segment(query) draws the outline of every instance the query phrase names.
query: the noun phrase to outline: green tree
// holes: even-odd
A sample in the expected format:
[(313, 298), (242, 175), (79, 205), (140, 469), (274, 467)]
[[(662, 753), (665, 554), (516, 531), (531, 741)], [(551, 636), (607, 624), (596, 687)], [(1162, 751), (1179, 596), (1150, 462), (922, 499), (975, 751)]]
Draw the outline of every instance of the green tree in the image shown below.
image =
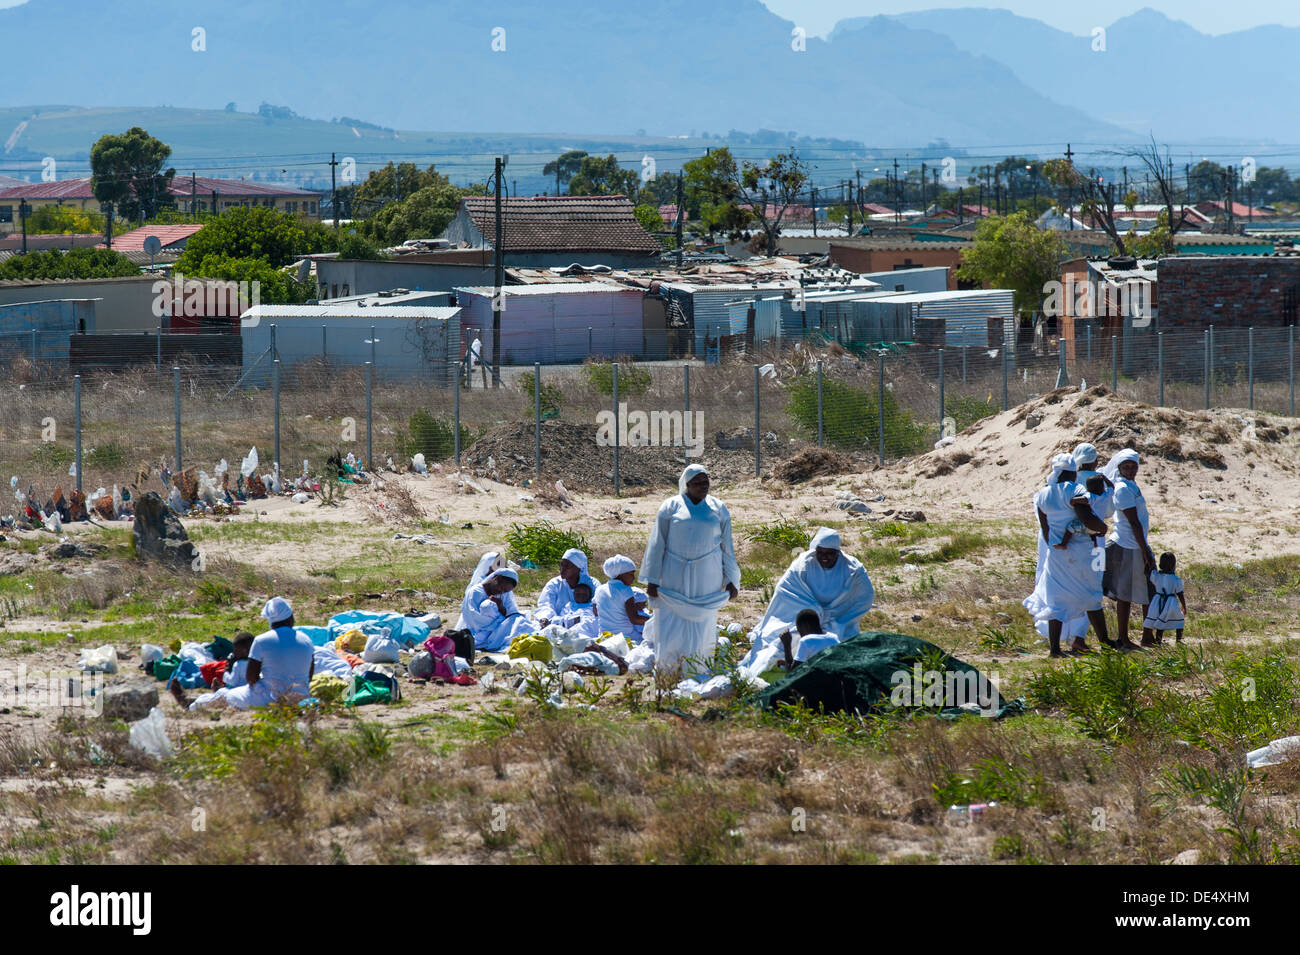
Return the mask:
[(963, 252), (957, 277), (990, 287), (1013, 289), (1015, 306), (1018, 311), (1036, 313), (1041, 310), (1048, 281), (1060, 281), (1060, 266), (1066, 255), (1064, 241), (1057, 232), (1037, 228), (1024, 210), (1005, 217), (991, 217), (981, 220), (976, 227), (972, 246)]
[(586, 156), (582, 159), (580, 167), (569, 182), (569, 194), (574, 196), (593, 195), (625, 195), (635, 199), (639, 191), (639, 176), (636, 171), (622, 169), (616, 157), (611, 154), (605, 157)]
[(459, 188), (445, 181), (422, 188), (402, 201), (389, 203), (372, 216), (361, 221), (358, 226), (359, 233), (374, 242), (384, 245), (396, 245), (413, 238), (430, 238), (440, 236), (456, 214), (460, 200), (471, 191)]
[(806, 167), (794, 154), (779, 154), (760, 165), (749, 161), (739, 165), (726, 147), (684, 164), (684, 172), (688, 197), (699, 208), (701, 217), (711, 230), (716, 227), (734, 231), (748, 221), (757, 221), (765, 233), (765, 244), (769, 254), (775, 254), (780, 224), (788, 207), (796, 200), (808, 181)]
[(635, 207), (634, 214), (638, 221), (647, 232), (662, 232), (665, 228), (665, 224), (655, 205), (642, 204)]
[(144, 219), (156, 215), (160, 207), (173, 205), (168, 189), (175, 174), (174, 169), (164, 167), (171, 153), (171, 148), (139, 127), (133, 127), (123, 134), (102, 136), (91, 149), (90, 159), (92, 172), (91, 187), (97, 201), (113, 203), (119, 216), (127, 220)]
[(274, 269), (288, 264), (298, 255), (306, 251), (306, 236), (296, 217), (269, 207), (258, 206), (234, 208), (208, 222), (203, 229), (191, 237), (174, 268), (187, 275), (204, 275), (198, 270), (199, 264), (211, 256), (239, 259), (250, 258), (264, 260)]
[(582, 150), (573, 150), (564, 153), (544, 166), (543, 174), (548, 177), (555, 177), (558, 195), (562, 186), (567, 185), (579, 170), (584, 159), (588, 157), (588, 153)]
[(363, 236), (353, 233), (341, 235), (337, 244), (337, 251), (341, 259), (358, 260), (377, 260), (385, 258), (376, 247)]
[(310, 283), (300, 283), (292, 275), (271, 266), (265, 259), (252, 257), (233, 257), (214, 253), (206, 256), (191, 269), (184, 270), (187, 277), (198, 277), (231, 281), (244, 281), (257, 284), (260, 302), (267, 304), (302, 304), (316, 297), (316, 288)]
[(100, 214), (67, 206), (47, 206), (40, 206), (27, 220), (27, 231), (32, 234), (82, 234), (103, 233), (106, 219)]
[(14, 256), (0, 263), (0, 280), (13, 279), (73, 279), (119, 277), (138, 275), (140, 270), (120, 253), (104, 249), (78, 247), (65, 252), (57, 249)]
[(450, 185), (448, 178), (437, 171), (433, 164), (422, 170), (413, 163), (405, 162), (395, 165), (390, 161), (385, 167), (371, 171), (367, 178), (355, 187), (352, 198), (359, 211), (364, 210), (367, 203), (375, 209), (389, 202), (406, 200), (417, 192), (428, 187)]

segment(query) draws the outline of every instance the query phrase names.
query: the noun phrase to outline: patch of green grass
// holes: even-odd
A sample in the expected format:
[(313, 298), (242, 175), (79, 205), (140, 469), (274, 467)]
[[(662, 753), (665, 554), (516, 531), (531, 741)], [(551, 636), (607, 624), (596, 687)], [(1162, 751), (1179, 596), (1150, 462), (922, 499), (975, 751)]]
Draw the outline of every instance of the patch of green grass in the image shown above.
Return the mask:
[(808, 548), (811, 538), (810, 533), (797, 521), (782, 519), (766, 525), (758, 525), (747, 534), (749, 541), (776, 545), (788, 551), (795, 549), (804, 550)]
[(104, 470), (115, 470), (124, 466), (128, 459), (128, 449), (115, 441), (109, 441), (91, 448), (86, 454), (86, 462), (91, 465)]
[(514, 523), (504, 536), (511, 558), (517, 561), (530, 560), (540, 568), (549, 568), (557, 566), (565, 551), (574, 547), (589, 554), (590, 548), (585, 538), (580, 532), (562, 530), (545, 519), (536, 522), (525, 524)]

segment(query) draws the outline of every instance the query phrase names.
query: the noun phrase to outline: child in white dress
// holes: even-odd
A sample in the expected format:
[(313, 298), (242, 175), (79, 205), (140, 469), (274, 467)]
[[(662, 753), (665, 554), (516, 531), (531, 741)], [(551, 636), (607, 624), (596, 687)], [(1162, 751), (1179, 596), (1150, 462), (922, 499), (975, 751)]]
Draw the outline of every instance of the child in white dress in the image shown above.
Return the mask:
[(1156, 646), (1161, 644), (1164, 631), (1175, 630), (1177, 642), (1182, 642), (1186, 610), (1183, 582), (1176, 574), (1176, 557), (1171, 553), (1165, 552), (1160, 557), (1157, 570), (1152, 571), (1149, 578), (1153, 591), (1143, 625), (1142, 646)]

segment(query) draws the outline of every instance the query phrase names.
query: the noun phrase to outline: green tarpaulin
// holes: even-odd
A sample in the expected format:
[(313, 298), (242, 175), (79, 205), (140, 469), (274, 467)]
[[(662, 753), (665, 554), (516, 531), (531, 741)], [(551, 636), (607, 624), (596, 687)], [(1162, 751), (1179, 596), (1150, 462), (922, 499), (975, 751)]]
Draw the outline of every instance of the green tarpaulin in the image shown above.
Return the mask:
[(894, 707), (937, 709), (941, 716), (952, 718), (970, 712), (999, 717), (1024, 712), (1023, 700), (1004, 701), (990, 681), (979, 670), (928, 642), (907, 635), (874, 631), (862, 633), (820, 653), (759, 693), (759, 704), (766, 709), (775, 709), (780, 703), (801, 704), (814, 711), (871, 713)]

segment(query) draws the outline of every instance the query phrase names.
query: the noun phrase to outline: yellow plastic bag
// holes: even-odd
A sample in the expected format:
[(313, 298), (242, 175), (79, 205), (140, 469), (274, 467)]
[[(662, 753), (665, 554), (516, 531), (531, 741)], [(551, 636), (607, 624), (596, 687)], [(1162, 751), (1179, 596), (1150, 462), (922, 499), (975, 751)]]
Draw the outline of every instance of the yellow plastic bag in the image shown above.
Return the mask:
[(508, 653), (511, 660), (520, 658), (534, 660), (545, 663), (552, 659), (552, 645), (546, 637), (534, 634), (521, 634), (512, 641)]
[(336, 649), (360, 655), (365, 649), (367, 641), (367, 635), (359, 629), (353, 629), (347, 631), (336, 639)]
[(310, 682), (310, 695), (324, 702), (336, 702), (341, 700), (349, 689), (349, 683), (337, 676), (326, 673), (322, 673), (314, 675)]

